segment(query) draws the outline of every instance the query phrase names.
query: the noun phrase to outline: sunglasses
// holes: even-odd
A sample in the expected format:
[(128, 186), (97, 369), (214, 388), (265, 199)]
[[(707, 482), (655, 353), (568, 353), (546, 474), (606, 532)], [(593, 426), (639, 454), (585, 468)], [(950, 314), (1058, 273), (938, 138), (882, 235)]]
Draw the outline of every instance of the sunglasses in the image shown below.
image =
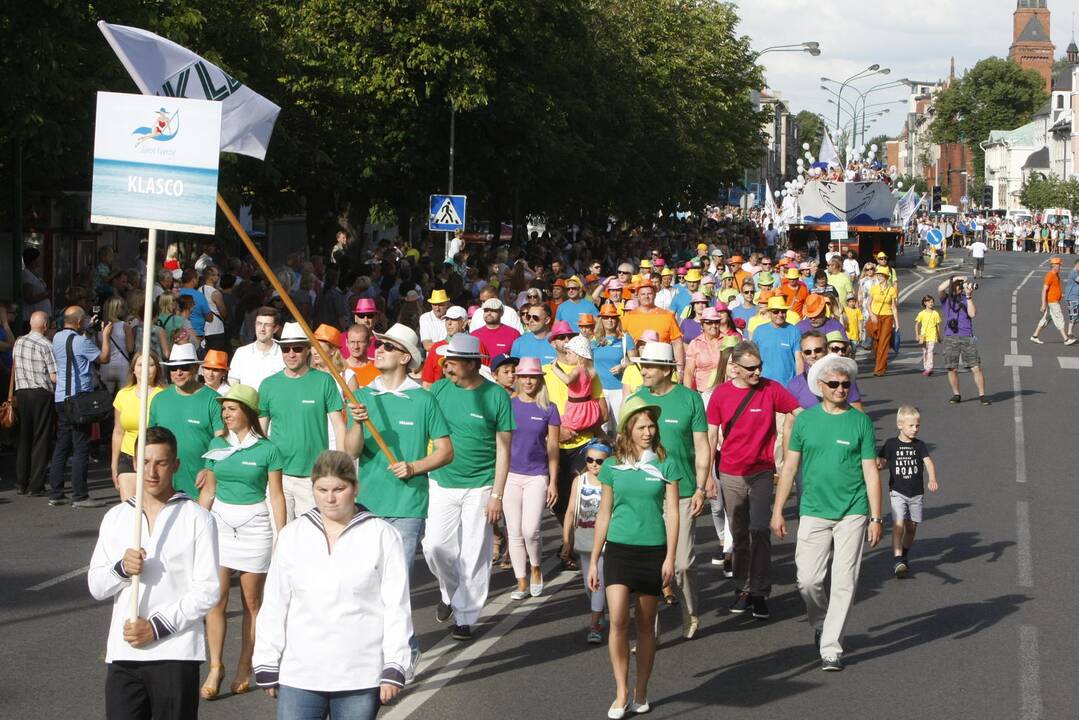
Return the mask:
[(185, 365), (170, 366), (170, 372), (182, 371), (187, 372), (194, 372), (198, 366), (195, 364), (187, 364)]
[(543, 316), (538, 315), (534, 314), (526, 314), (525, 316), (526, 320), (536, 322), (542, 321), (544, 319)]
[(833, 353), (844, 353), (846, 350), (846, 346), (842, 345), (835, 345), (833, 346), (829, 346), (829, 351)]
[(392, 343), (382, 340), (378, 340), (374, 343), (376, 348), (381, 348), (387, 351), (392, 352), (404, 353), (405, 351), (401, 348), (392, 344)]
[(736, 362), (735, 364), (737, 365), (747, 372), (751, 373), (761, 371), (763, 366), (759, 364), (751, 366), (747, 366)]
[(623, 271), (619, 270), (618, 272), (617, 270), (617, 274), (622, 275), (632, 275), (632, 271)]
[(604, 462), (605, 458), (586, 457), (585, 460), (586, 464), (601, 464)]
[(703, 325), (718, 325), (720, 321), (716, 320), (702, 320), (701, 323)]
[(374, 318), (376, 314), (372, 313), (354, 313), (355, 317), (366, 319)]
[(822, 347), (816, 347), (814, 348), (807, 348), (802, 350), (803, 355), (808, 356), (822, 355), (826, 353), (826, 349)]
[(291, 345), (287, 346), (282, 346), (281, 350), (283, 354), (290, 354), (292, 353), (299, 354), (306, 350), (308, 346), (302, 345)]
[(753, 290), (744, 290), (743, 289), (742, 294), (748, 295), (752, 295), (753, 294)]
[(852, 383), (850, 380), (838, 381), (823, 381), (822, 379), (821, 383), (834, 390), (840, 388), (846, 389), (850, 389)]
[(770, 311), (770, 313), (774, 315), (777, 314), (781, 314), (785, 315), (787, 311), (785, 310), (781, 310), (775, 309)]

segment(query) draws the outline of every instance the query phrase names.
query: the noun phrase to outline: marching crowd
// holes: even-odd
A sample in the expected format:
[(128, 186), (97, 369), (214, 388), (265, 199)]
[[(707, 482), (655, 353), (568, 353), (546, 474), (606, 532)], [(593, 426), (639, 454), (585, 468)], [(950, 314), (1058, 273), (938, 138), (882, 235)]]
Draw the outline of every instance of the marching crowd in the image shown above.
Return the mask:
[[(370, 718), (411, 680), (422, 652), (413, 630), (409, 580), (418, 551), (439, 583), (436, 620), (452, 624), (452, 638), (467, 643), (488, 597), (493, 563), (505, 563), (515, 576), (514, 601), (544, 593), (542, 523), (550, 514), (561, 528), (561, 568), (580, 571), (588, 597), (586, 643), (608, 643), (616, 691), (608, 718), (649, 711), (648, 684), (656, 657), (656, 613), (661, 603), (680, 607), (683, 638), (693, 639), (700, 626), (695, 520), (708, 512), (723, 551), (713, 559), (736, 584), (730, 611), (766, 620), (771, 589), (771, 535), (785, 537), (787, 497), (798, 497), (797, 579), (825, 671), (843, 669), (843, 627), (853, 601), (864, 538), (874, 547), (882, 538), (885, 499), (877, 469), (889, 468), (894, 574), (905, 575), (925, 491), (939, 486), (912, 407), (897, 408), (898, 436), (878, 447), (872, 423), (861, 410), (856, 350), (870, 347), (876, 376), (886, 374), (899, 318), (895, 270), (884, 252), (863, 265), (829, 248), (822, 263), (793, 251), (772, 254), (766, 234), (741, 220), (714, 218), (684, 234), (555, 237), (472, 250), (455, 240), (445, 263), (433, 265), (434, 246), (384, 243), (360, 256), (342, 232), (327, 261), (291, 256), (276, 277), (300, 317), (242, 259), (225, 257), (212, 242), (187, 265), (171, 246), (156, 278), (113, 268), (107, 251), (86, 286), (69, 289), (54, 333), (50, 306), (27, 307), (28, 332), (14, 344), (14, 375), (20, 413), (19, 492), (64, 506), (68, 463), (73, 506), (97, 507), (85, 479), (95, 443), (107, 454), (119, 503), (106, 512), (88, 574), (92, 595), (114, 602), (107, 654), (106, 698), (109, 717), (195, 717), (198, 701), (216, 699), (226, 678), (225, 615), (234, 574), (243, 608), (242, 639), (228, 688), (238, 695), (260, 686), (277, 698), (278, 718)], [(929, 296), (917, 324), (919, 342), (943, 342), (947, 369), (979, 365), (970, 339), (975, 312), (970, 287), (945, 281), (939, 291), (947, 322), (942, 325)], [(141, 548), (131, 548), (140, 399), (148, 401)], [(138, 310), (147, 291), (157, 304), (150, 345), (144, 348)], [(137, 619), (129, 619), (134, 575), (141, 579)], [(37, 256), (30, 251), (25, 266), (35, 278)], [(137, 381), (147, 362), (149, 386)]]

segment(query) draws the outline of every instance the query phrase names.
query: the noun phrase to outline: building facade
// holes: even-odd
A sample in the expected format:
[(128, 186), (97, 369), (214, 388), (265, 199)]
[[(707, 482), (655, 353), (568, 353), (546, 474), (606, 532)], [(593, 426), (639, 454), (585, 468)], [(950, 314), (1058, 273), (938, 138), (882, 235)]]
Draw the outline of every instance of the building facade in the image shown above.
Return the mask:
[(1051, 40), (1051, 16), (1046, 0), (1018, 0), (1013, 16), (1013, 41), (1009, 49), (1009, 58), (1025, 69), (1033, 69), (1044, 77), (1046, 91), (1051, 93), (1053, 76), (1054, 46)]

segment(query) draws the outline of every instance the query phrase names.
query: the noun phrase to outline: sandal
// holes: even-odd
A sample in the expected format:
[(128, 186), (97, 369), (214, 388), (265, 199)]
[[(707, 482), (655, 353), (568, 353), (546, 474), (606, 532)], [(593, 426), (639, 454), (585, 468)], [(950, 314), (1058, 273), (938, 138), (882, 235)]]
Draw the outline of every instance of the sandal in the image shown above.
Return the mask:
[(576, 571), (580, 569), (579, 565), (573, 558), (569, 557), (565, 557), (561, 559), (561, 567), (563, 571)]
[(224, 666), (211, 664), (210, 667), (210, 674), (216, 671), (219, 672), (218, 679), (215, 686), (209, 683), (209, 674), (199, 691), (199, 695), (201, 699), (211, 701), (218, 698), (220, 691), (220, 687), (223, 681), (224, 673)]
[(232, 695), (238, 695), (245, 694), (251, 690), (250, 676), (243, 680), (235, 680), (231, 683), (230, 688)]

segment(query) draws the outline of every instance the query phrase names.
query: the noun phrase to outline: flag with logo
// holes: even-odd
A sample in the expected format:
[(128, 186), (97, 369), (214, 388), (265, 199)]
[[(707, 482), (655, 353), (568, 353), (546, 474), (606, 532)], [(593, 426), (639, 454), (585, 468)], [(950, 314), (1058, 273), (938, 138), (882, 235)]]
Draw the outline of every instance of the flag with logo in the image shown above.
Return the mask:
[(825, 168), (829, 168), (833, 166), (843, 168), (842, 164), (826, 128), (823, 128), (823, 135), (820, 150), (817, 157), (818, 164), (822, 164)]
[(145, 30), (99, 21), (98, 27), (143, 94), (220, 101), (222, 106), (220, 150), (264, 159), (280, 107), (258, 94), (229, 75), (217, 66), (178, 44)]

